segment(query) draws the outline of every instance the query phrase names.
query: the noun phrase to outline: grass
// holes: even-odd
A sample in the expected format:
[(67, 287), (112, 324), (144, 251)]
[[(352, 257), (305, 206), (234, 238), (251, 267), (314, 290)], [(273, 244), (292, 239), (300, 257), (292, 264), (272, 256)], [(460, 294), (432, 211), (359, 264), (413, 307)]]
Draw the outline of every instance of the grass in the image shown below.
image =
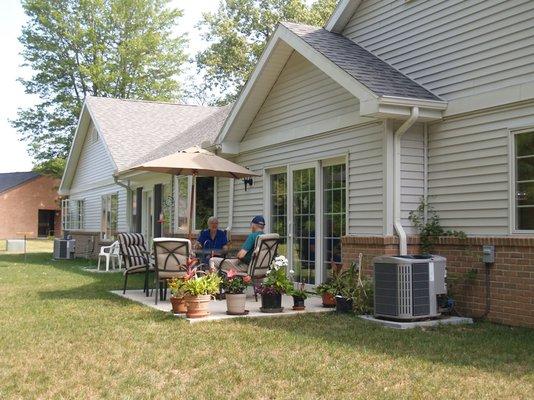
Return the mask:
[[(121, 274), (92, 274), (82, 270), (88, 261), (52, 261), (50, 254), (34, 253), (27, 256), (26, 264), (22, 255), (0, 255), (0, 350), (0, 399), (134, 399), (167, 398), (202, 399), (214, 398), (249, 399), (372, 399), (425, 398), (528, 399), (534, 392), (534, 331), (482, 323), (471, 326), (446, 327), (428, 330), (398, 331), (378, 327), (352, 316), (329, 315), (304, 315), (296, 317), (245, 319), (191, 325), (165, 314), (112, 295), (107, 291), (121, 287)], [(131, 283), (141, 287), (140, 279)]]

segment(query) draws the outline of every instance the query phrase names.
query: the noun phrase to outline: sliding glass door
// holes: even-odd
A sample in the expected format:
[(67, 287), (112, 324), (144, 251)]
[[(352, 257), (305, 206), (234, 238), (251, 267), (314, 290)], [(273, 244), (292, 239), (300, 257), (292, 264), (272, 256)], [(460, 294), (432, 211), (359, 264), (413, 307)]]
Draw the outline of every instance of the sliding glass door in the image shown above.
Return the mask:
[(324, 161), (292, 166), (270, 173), (268, 184), (269, 218), (269, 230), (280, 235), (279, 253), (287, 256), (296, 281), (311, 286), (317, 285), (326, 279), (332, 264), (341, 262), (341, 239), (346, 233), (346, 167), (343, 159)]

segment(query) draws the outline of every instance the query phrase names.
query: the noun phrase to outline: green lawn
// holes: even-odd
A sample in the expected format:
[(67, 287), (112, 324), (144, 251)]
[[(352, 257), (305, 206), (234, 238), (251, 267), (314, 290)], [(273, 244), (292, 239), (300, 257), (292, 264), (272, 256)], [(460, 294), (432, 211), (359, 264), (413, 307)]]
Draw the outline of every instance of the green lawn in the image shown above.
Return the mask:
[(120, 274), (91, 274), (80, 269), (88, 261), (52, 262), (50, 254), (35, 253), (28, 256), (27, 262), (19, 255), (0, 255), (0, 399), (145, 399), (149, 398), (198, 399), (341, 399), (370, 398), (391, 399), (404, 398), (521, 399), (532, 398), (534, 391), (534, 331), (487, 324), (412, 331), (394, 331), (371, 325), (355, 317), (330, 314), (228, 321), (190, 325), (171, 316), (114, 296), (107, 291), (121, 287)]

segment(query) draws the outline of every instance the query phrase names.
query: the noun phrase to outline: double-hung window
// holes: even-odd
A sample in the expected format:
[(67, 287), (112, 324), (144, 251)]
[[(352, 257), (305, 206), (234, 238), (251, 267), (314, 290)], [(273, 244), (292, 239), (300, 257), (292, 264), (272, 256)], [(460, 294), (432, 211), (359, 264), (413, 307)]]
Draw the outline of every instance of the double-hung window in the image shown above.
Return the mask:
[(534, 132), (526, 132), (522, 133), (518, 133), (514, 135), (514, 142), (515, 184), (515, 230), (523, 231), (524, 230), (534, 230)]
[(105, 240), (114, 240), (116, 236), (117, 232), (118, 222), (118, 193), (110, 193), (102, 196), (101, 205), (101, 238)]
[(70, 199), (62, 199), (62, 229), (67, 231), (74, 230), (80, 230), (84, 229), (85, 200), (81, 199), (74, 200)]

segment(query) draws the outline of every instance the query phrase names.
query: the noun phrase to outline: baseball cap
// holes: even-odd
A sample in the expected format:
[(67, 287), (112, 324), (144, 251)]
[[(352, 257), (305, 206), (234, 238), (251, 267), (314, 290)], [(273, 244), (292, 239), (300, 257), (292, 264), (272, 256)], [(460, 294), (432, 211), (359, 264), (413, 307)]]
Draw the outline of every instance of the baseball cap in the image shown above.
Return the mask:
[(252, 219), (251, 224), (255, 224), (265, 226), (265, 220), (262, 215), (257, 215), (259, 216), (256, 216)]

